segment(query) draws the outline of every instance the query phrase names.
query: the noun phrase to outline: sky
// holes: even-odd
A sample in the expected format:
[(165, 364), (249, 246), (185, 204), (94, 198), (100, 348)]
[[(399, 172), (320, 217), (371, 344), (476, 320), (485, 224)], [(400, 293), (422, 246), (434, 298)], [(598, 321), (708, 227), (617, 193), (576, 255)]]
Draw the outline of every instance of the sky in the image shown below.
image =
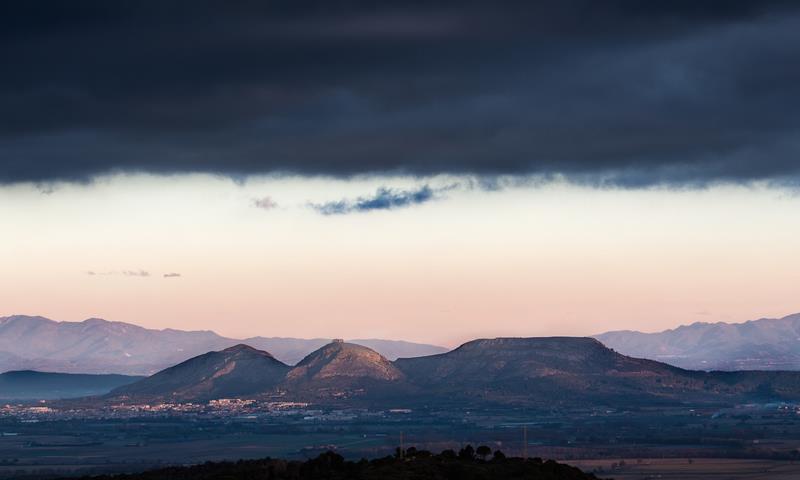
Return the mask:
[(400, 338), (449, 345), (483, 335), (584, 335), (625, 328), (654, 331), (696, 321), (738, 321), (800, 312), (799, 235), (800, 125), (800, 6), (782, 1), (635, 1), (483, 2), (239, 2), (235, 5), (203, 1), (156, 3), (86, 1), (77, 6), (37, 0), (0, 5), (0, 61), (6, 65), (0, 87), (0, 314), (39, 314), (63, 321), (99, 317), (157, 328), (210, 329), (229, 336), (368, 337)]

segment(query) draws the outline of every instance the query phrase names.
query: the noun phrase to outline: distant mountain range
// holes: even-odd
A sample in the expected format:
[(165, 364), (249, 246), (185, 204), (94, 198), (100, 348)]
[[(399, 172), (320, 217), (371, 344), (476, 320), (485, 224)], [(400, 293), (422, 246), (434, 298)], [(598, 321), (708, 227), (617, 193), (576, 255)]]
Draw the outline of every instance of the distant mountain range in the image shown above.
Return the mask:
[(645, 333), (634, 331), (614, 331), (594, 336), (606, 346), (626, 355), (656, 360), (684, 368), (699, 370), (800, 370), (800, 313), (778, 319), (762, 319), (735, 324), (727, 323), (696, 323), (656, 333)]
[[(134, 375), (148, 375), (208, 351), (219, 350), (241, 343), (272, 352), (275, 357), (286, 364), (294, 365), (309, 353), (330, 342), (330, 338), (307, 339), (255, 337), (242, 340), (223, 337), (211, 331), (185, 331), (170, 329), (159, 330), (149, 329), (126, 323), (93, 318), (80, 322), (57, 322), (43, 317), (17, 315), (0, 318), (0, 371), (25, 370), (72, 373), (110, 373)], [(357, 339), (351, 341), (372, 348), (391, 359), (441, 353), (448, 349), (437, 346), (400, 341), (373, 339)]]
[(73, 398), (105, 394), (118, 387), (144, 379), (139, 376), (111, 375), (94, 375), (38, 372), (34, 371), (13, 371), (0, 374), (0, 400), (11, 400), (30, 399), (43, 400)]
[(613, 351), (591, 338), (552, 337), (548, 338), (506, 338), (474, 340), (448, 353), (391, 361), (369, 348), (336, 340), (311, 353), (294, 367), (282, 363), (268, 353), (243, 345), (201, 355), (135, 383), (118, 388), (108, 395), (107, 400), (131, 402), (170, 401), (205, 401), (216, 398), (278, 398), (284, 400), (377, 405), (381, 406), (454, 404), (511, 405), (543, 407), (608, 405), (612, 406), (680, 404), (688, 402), (708, 402), (718, 404), (757, 401), (800, 400), (800, 372), (712, 372), (690, 371), (650, 360), (632, 358)]

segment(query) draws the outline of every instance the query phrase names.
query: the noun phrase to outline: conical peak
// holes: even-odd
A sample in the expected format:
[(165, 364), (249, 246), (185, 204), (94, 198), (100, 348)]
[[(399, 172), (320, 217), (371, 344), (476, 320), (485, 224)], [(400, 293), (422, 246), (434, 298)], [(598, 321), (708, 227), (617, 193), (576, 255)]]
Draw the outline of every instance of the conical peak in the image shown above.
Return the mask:
[(238, 344), (222, 350), (223, 353), (234, 354), (255, 354), (269, 357), (274, 358), (270, 353), (262, 350), (257, 349), (246, 344)]
[(386, 358), (370, 348), (355, 344), (347, 343), (340, 340), (335, 340), (330, 343), (311, 353), (302, 360), (289, 375), (289, 379), (300, 379), (340, 377), (368, 377), (389, 380), (395, 380), (404, 376)]

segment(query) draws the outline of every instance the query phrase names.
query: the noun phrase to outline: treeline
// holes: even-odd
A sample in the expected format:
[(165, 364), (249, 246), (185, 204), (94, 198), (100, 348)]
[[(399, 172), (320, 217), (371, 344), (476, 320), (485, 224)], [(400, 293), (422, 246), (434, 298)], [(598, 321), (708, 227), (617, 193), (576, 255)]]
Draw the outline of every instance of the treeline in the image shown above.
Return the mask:
[(242, 460), (235, 462), (209, 462), (195, 466), (163, 468), (136, 474), (107, 475), (82, 478), (86, 480), (309, 480), (390, 480), (394, 479), (413, 480), (499, 480), (516, 479), (539, 480), (581, 480), (598, 479), (592, 474), (587, 474), (576, 468), (550, 460), (544, 461), (539, 458), (526, 459), (506, 457), (502, 452), (483, 446), (476, 448), (468, 446), (458, 452), (446, 450), (438, 454), (412, 448), (402, 451), (398, 448), (395, 455), (372, 460), (348, 461), (335, 452), (329, 451), (307, 461), (289, 461), (277, 459)]

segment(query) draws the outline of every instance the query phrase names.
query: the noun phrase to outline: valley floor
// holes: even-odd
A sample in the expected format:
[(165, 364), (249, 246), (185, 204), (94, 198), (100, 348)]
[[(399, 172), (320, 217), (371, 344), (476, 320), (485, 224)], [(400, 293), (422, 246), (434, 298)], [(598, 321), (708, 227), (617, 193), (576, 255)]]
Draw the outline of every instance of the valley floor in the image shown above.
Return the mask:
[(797, 405), (770, 404), (720, 408), (653, 408), (630, 411), (623, 410), (541, 411), (490, 408), (380, 411), (308, 407), (272, 412), (242, 411), (193, 413), (132, 413), (112, 418), (27, 409), (0, 417), (0, 477), (73, 473), (135, 472), (162, 466), (265, 457), (305, 460), (331, 449), (349, 459), (376, 458), (392, 454), (399, 443), (436, 452), (448, 449), (457, 450), (467, 444), (484, 445), (512, 456), (551, 458), (578, 465), (600, 477), (624, 480), (663, 479), (728, 479), (735, 480), (800, 478), (800, 412)]

